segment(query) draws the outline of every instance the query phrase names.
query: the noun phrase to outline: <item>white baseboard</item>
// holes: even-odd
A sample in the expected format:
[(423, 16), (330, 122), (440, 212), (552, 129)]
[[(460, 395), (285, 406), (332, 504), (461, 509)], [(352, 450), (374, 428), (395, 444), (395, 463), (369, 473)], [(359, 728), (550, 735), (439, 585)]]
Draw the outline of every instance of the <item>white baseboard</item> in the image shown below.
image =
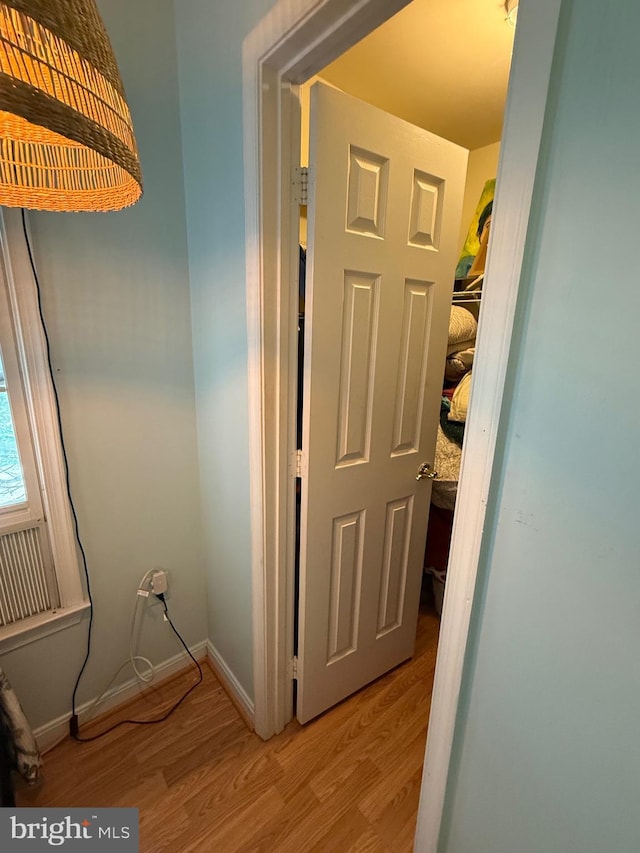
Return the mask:
[[(99, 704), (99, 713), (101, 714), (136, 697), (147, 685), (142, 683), (135, 677), (106, 692), (104, 700)], [(43, 751), (65, 738), (69, 733), (69, 722), (71, 714), (67, 713), (36, 729), (34, 733), (39, 747)], [(152, 683), (161, 681), (189, 667), (192, 663), (185, 653), (181, 652), (154, 667), (155, 677)], [(198, 660), (206, 654), (210, 655), (209, 642), (204, 640), (190, 647), (191, 654)], [(77, 709), (80, 722), (93, 703), (94, 699), (84, 703)]]
[(213, 644), (208, 640), (206, 644), (209, 663), (219, 681), (249, 728), (254, 731), (255, 725), (255, 712), (254, 703)]

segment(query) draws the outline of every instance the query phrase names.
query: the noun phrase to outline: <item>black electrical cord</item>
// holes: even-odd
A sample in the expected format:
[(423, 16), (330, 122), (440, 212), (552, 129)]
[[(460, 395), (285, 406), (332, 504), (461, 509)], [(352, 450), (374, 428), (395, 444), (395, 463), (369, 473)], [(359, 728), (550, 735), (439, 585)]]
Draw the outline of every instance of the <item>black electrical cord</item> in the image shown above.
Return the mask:
[(170, 626), (189, 656), (197, 667), (199, 675), (198, 679), (163, 716), (152, 720), (124, 720), (112, 726), (99, 734), (84, 738), (79, 736), (79, 725), (76, 707), (76, 694), (91, 653), (91, 644), (94, 610), (94, 604), (91, 591), (86, 553), (80, 537), (78, 519), (71, 492), (68, 459), (63, 432), (59, 397), (52, 363), (50, 342), (43, 312), (41, 290), (27, 226), (24, 207), (21, 211), (24, 236), (36, 288), (38, 308), (46, 346), (47, 360), (53, 391), (62, 452), (64, 462), (66, 489), (74, 523), (74, 532), (81, 555), (89, 602), (89, 621), (86, 654), (75, 683), (72, 695), (72, 715), (70, 723), (70, 734), (78, 742), (88, 742), (96, 740), (124, 724), (146, 725), (164, 722), (202, 681), (203, 677), (201, 666), (194, 657), (170, 618), (164, 594), (160, 593), (156, 597), (163, 603), (164, 615)]
[(48, 366), (54, 395), (56, 414), (64, 463), (66, 489), (74, 523), (74, 532), (81, 555), (89, 603), (89, 619), (86, 654), (75, 683), (72, 695), (72, 719), (77, 719), (76, 708), (76, 694), (90, 656), (94, 610), (94, 605), (92, 596), (86, 555), (79, 531), (79, 523), (71, 492), (68, 458), (65, 444), (62, 424), (60, 402), (52, 363), (50, 342), (43, 311), (41, 289), (26, 222), (25, 211), (23, 207), (21, 211), (24, 236), (30, 263), (36, 287), (38, 309), (45, 341)]
[[(190, 694), (202, 682), (203, 678), (202, 668), (191, 652), (180, 634), (175, 627), (170, 617), (164, 594), (160, 593), (155, 596), (162, 602), (164, 610), (164, 616), (178, 639), (197, 668), (198, 672), (198, 679), (175, 703), (163, 716), (154, 719), (148, 720), (125, 719), (115, 724), (98, 734), (88, 737), (80, 737), (79, 732), (77, 717), (75, 717), (75, 731), (72, 731), (72, 735), (75, 740), (82, 743), (94, 741), (102, 737), (120, 727), (127, 724), (140, 725), (150, 725), (163, 722), (169, 718), (174, 712)], [(72, 719), (72, 727), (74, 722)]]

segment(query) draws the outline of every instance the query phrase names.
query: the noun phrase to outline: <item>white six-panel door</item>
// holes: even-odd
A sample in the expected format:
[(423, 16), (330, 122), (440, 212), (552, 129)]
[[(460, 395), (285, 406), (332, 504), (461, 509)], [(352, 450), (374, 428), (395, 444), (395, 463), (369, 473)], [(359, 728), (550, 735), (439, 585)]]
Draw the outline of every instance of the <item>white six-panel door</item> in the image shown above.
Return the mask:
[(310, 170), (307, 273), (297, 717), (303, 723), (413, 655), (431, 485), (431, 480), (415, 480), (421, 462), (433, 464), (450, 306), (468, 151), (320, 83), (311, 89)]

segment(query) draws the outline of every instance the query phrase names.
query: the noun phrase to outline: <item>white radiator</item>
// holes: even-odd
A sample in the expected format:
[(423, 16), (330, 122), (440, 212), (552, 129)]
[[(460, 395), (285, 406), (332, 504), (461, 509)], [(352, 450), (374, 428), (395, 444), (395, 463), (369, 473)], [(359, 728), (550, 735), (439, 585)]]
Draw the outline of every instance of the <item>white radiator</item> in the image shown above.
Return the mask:
[(39, 525), (29, 528), (0, 534), (0, 626), (7, 625), (35, 615), (55, 609), (59, 606), (59, 595), (53, 570), (45, 531)]

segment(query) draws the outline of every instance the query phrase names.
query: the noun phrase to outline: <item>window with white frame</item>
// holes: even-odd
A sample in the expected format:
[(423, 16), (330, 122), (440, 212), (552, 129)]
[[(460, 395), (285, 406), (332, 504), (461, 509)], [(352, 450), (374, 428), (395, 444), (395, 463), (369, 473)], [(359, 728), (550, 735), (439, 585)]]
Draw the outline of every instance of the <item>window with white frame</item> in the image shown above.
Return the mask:
[(73, 522), (66, 486), (66, 469), (62, 452), (56, 404), (38, 302), (38, 294), (29, 258), (20, 212), (6, 210), (0, 214), (0, 618), (0, 649), (5, 650), (18, 646), (79, 620), (87, 602), (82, 588)]
[(0, 510), (5, 512), (10, 508), (23, 503), (26, 499), (26, 489), (25, 476), (21, 465), (16, 428), (9, 400), (1, 347), (0, 349)]

